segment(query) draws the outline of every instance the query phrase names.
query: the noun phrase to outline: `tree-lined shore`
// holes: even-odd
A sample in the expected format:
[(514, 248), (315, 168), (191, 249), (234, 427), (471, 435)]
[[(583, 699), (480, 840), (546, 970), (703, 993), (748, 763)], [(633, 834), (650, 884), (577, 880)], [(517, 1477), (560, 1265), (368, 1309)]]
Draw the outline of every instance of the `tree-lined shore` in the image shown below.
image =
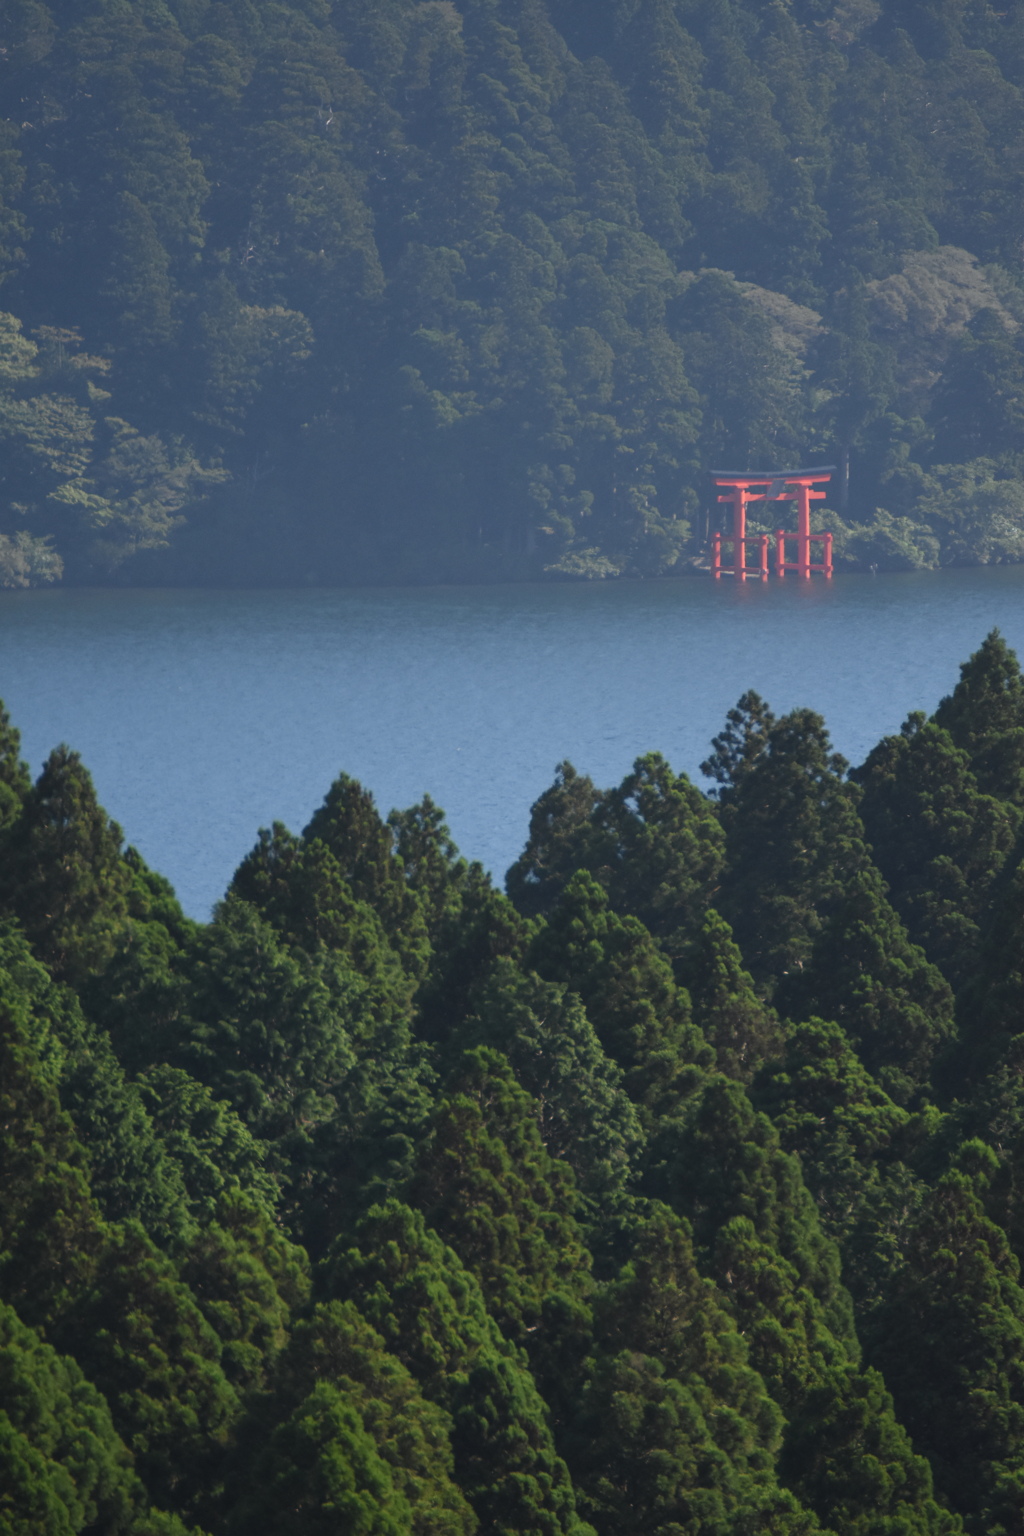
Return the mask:
[(683, 574), (699, 562), (718, 511), (708, 492), (709, 468), (793, 468), (793, 458), (839, 466), (827, 513), (841, 563), (898, 567), (1017, 560), (1024, 556), (1024, 289), (1021, 278), (1024, 136), (1024, 6), (887, 0), (154, 0), (6, 0), (0, 46), (0, 584), (418, 582)]

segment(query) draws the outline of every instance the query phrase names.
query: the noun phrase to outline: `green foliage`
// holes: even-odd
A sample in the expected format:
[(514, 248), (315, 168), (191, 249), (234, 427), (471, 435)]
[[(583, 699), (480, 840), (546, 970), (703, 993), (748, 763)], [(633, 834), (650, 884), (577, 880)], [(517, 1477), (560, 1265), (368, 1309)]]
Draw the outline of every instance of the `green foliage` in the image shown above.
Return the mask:
[(578, 997), (562, 986), (521, 974), (507, 961), (498, 967), (476, 1015), (465, 1027), (464, 1041), (492, 1046), (506, 1056), (519, 1083), (533, 1099), (541, 1139), (550, 1154), (567, 1162), (591, 1211), (621, 1203), (633, 1161), (644, 1139), (638, 1112), (625, 1090), (622, 1071), (603, 1049)]
[(816, 939), (808, 964), (799, 973), (786, 976), (775, 992), (779, 1009), (803, 1020), (814, 1014), (837, 1021), (855, 1045), (863, 1062), (893, 1098), (904, 1104), (927, 1083), (935, 1056), (953, 1039), (953, 995), (938, 969), (927, 962), (922, 951), (910, 943), (898, 916), (884, 896), (884, 885), (876, 870), (867, 869), (855, 875)]
[[(332, 1404), (333, 1414), (347, 1429), (356, 1415), (387, 1471), (377, 1470), (376, 1476), (389, 1493), (404, 1522), (401, 1528), (415, 1536), (472, 1536), (478, 1522), (453, 1479), (454, 1465), (450, 1441), (451, 1421), (443, 1410), (427, 1400), (406, 1368), (387, 1351), (380, 1335), (363, 1319), (351, 1301), (319, 1304), (309, 1319), (298, 1326), (278, 1374), (279, 1391), (289, 1399), (303, 1394), (302, 1404), (279, 1439), (295, 1441), (297, 1416), (304, 1427), (310, 1418), (324, 1424), (327, 1418), (323, 1400)], [(244, 1506), (258, 1520), (268, 1494), (262, 1447), (255, 1450), (256, 1492)], [(316, 1496), (301, 1479), (300, 1457), (279, 1453), (279, 1462), (292, 1464), (300, 1507), (315, 1508)], [(326, 1454), (339, 1459), (339, 1437), (332, 1437), (327, 1445), (321, 1431), (316, 1437), (323, 1447), (313, 1476), (327, 1482)], [(294, 1517), (295, 1503), (283, 1510), (280, 1518)], [(311, 1403), (311, 1394), (319, 1394), (319, 1404)]]
[(652, 1113), (665, 1112), (679, 1095), (685, 1095), (700, 1069), (713, 1063), (713, 1057), (690, 1023), (689, 999), (676, 985), (670, 965), (638, 918), (620, 917), (609, 909), (607, 894), (593, 877), (582, 871), (571, 879), (545, 925), (537, 931), (526, 951), (523, 964), (548, 981), (563, 984), (580, 997), (604, 1050), (623, 1070), (629, 1095)]
[(974, 654), (961, 667), (961, 678), (952, 694), (942, 700), (934, 716), (936, 724), (948, 730), (956, 746), (966, 752), (981, 791), (1018, 804), (1024, 800), (1024, 680), (1015, 654), (1006, 644), (997, 630), (993, 630)]
[(899, 1145), (909, 1115), (892, 1102), (864, 1067), (848, 1037), (838, 1025), (813, 1019), (792, 1029), (782, 1060), (763, 1069), (752, 1087), (754, 1105), (770, 1116), (786, 1151), (798, 1153), (803, 1176), (816, 1201), (823, 1225), (832, 1237), (841, 1241), (848, 1236), (861, 1210), (879, 1201), (878, 1164)]
[(857, 791), (843, 780), (846, 762), (832, 751), (822, 718), (805, 709), (775, 720), (760, 714), (761, 701), (750, 695), (738, 706), (743, 711), (753, 699), (751, 746), (736, 755), (737, 777), (723, 778), (723, 818), (726, 829), (726, 871), (716, 903), (731, 926), (748, 967), (758, 983), (771, 986), (779, 976), (807, 963), (816, 936), (848, 890), (851, 880), (868, 867), (869, 860), (856, 807)]
[(192, 1017), (179, 1047), (182, 1059), (217, 1095), (226, 1098), (252, 1133), (261, 1138), (284, 1136), (298, 1125), (328, 1118), (335, 1106), (334, 1092), (354, 1064), (350, 1019), (358, 1009), (363, 990), (356, 975), (335, 970), (328, 973), (298, 950), (287, 949), (253, 907), (235, 897), (229, 897), (208, 929), (200, 937), (190, 958), (191, 982), (189, 1004)]
[(409, 1194), (410, 1203), (422, 1209), (430, 1226), (449, 1244), (479, 1283), (490, 1308), (506, 1336), (527, 1347), (541, 1320), (544, 1302), (556, 1292), (580, 1293), (586, 1289), (587, 1258), (573, 1214), (577, 1199), (569, 1168), (555, 1161), (545, 1149), (536, 1122), (537, 1107), (517, 1085), (506, 1061), (497, 1053), (480, 1049), (467, 1053), (457, 1067), (436, 1110)]
[(356, 1232), (360, 1246), (336, 1251), (330, 1267), (332, 1288), (351, 1298), (418, 1382), (426, 1398), (450, 1414), (456, 1478), (485, 1528), (544, 1533), (572, 1532), (585, 1536), (587, 1529), (578, 1519), (568, 1471), (554, 1449), (543, 1403), (517, 1351), (505, 1341), (487, 1312), (479, 1286), (417, 1214), (395, 1201), (371, 1211)]
[(310, 4), (75, 7), (16, 0), (5, 30), (9, 70), (0, 143), (0, 275), (9, 311), (0, 317), (0, 584), (71, 580), (356, 580), (601, 579), (674, 573), (705, 559), (707, 469), (778, 467), (792, 456), (834, 459), (846, 555), (864, 565), (1020, 559), (1020, 238), (1015, 152), (1023, 112), (1017, 11), (821, 4), (784, 12), (743, 1), (705, 8), (661, 0), (589, 8), (579, 0)]
[(677, 972), (685, 983), (692, 1002), (693, 1018), (714, 1050), (718, 1069), (728, 1075), (748, 1083), (760, 1064), (781, 1052), (784, 1035), (775, 1011), (758, 996), (727, 922), (712, 907), (707, 913), (700, 931), (677, 963)]
[(73, 1356), (109, 1402), (115, 1427), (131, 1451), (148, 1492), (163, 1505), (186, 1515), (215, 1486), (229, 1431), (241, 1412), (238, 1396), (220, 1366), (221, 1344), (169, 1259), (158, 1251), (136, 1222), (110, 1229), (97, 1255), (92, 1279), (53, 1333), (55, 1345)]
[(93, 1529), (114, 1532), (136, 1531), (133, 1517), (143, 1500), (130, 1455), (114, 1430), (107, 1404), (72, 1361), (60, 1355), (20, 1321), (12, 1308), (0, 1303), (0, 1440), (3, 1446), (4, 1490), (0, 1495), (0, 1519), (11, 1536), (58, 1536)]
[(11, 830), (0, 885), (0, 902), (17, 916), (40, 958), (60, 977), (80, 981), (110, 960), (126, 918), (129, 875), (120, 854), (121, 832), (98, 805), (90, 777), (77, 754), (62, 746), (50, 754), (38, 780), (26, 794), (21, 816)]
[(356, 899), (370, 906), (409, 973), (419, 979), (425, 970), (428, 953), (426, 926), (417, 893), (406, 880), (403, 865), (394, 851), (394, 834), (376, 811), (372, 795), (344, 773), (337, 779), (302, 835), (305, 843), (321, 842), (338, 864), (341, 873)]
[[(991, 635), (939, 711), (880, 743), (849, 785), (818, 717), (800, 710), (778, 720), (755, 694), (744, 695), (711, 746), (709, 798), (652, 755), (604, 792), (566, 766), (533, 811), (530, 844), (509, 878), (519, 909), (459, 854), (429, 799), (384, 823), (360, 786), (342, 776), (303, 836), (264, 832), (208, 924), (193, 923), (103, 815), (77, 756), (61, 748), (33, 787), (1, 709), (0, 1185), (0, 1526), (22, 1536), (188, 1536), (347, 1531), (393, 1536), (729, 1536), (1009, 1536), (1018, 1529), (1024, 1448), (1024, 989), (1020, 963), (1024, 881), (1018, 836), (1022, 683), (1014, 656)], [(405, 70), (404, 36), (419, 26), (424, 78), (446, 82), (445, 132), (459, 133), (474, 53), (505, 35), (488, 0), (462, 13), (430, 6), (361, 9), (351, 0), (352, 57), (399, 100), (429, 89)], [(643, 106), (677, 164), (715, 197), (711, 127), (685, 99), (698, 67), (667, 7), (646, 7), (623, 30), (625, 71), (647, 68), (660, 38), (681, 100)], [(626, 176), (598, 122), (620, 110), (597, 65), (567, 85), (561, 120), (589, 142), (610, 204), (656, 207), (659, 179), (635, 142)], [(537, 3), (530, 65), (512, 48), (502, 80), (508, 93), (546, 89), (563, 66)], [(284, 13), (239, 12), (239, 42), (264, 25), (285, 40)], [(227, 93), (248, 89), (227, 52), (209, 46)], [(350, 66), (326, 47), (322, 70), (351, 87)], [(663, 228), (680, 244), (696, 237), (662, 203)], [(736, 320), (733, 291), (715, 280), (708, 293)]]
[(991, 898), (993, 882), (1010, 849), (1018, 823), (1017, 809), (980, 792), (965, 750), (956, 747), (948, 730), (916, 713), (907, 719), (898, 736), (885, 737), (850, 776), (863, 788), (860, 810), (874, 859), (889, 885), (889, 895), (911, 937), (955, 985), (963, 981), (976, 962), (980, 922)]
[(559, 766), (555, 783), (532, 808), (530, 837), (523, 853), (507, 875), (508, 894), (528, 914), (548, 912), (569, 879), (577, 870), (588, 870), (607, 891), (612, 911), (637, 917), (664, 946), (670, 956), (676, 955), (698, 926), (723, 864), (722, 831), (706, 799), (684, 775), (676, 775), (660, 754), (652, 753), (637, 759), (632, 770), (615, 789), (600, 793), (567, 763)]
[[(939, 1489), (963, 1515), (969, 1531), (1011, 1530), (1017, 1517), (1024, 1419), (1024, 1296), (1019, 1283), (1019, 1267), (998, 1227), (985, 1217), (978, 1190), (968, 1174), (953, 1170), (939, 1181), (905, 1235), (903, 1259), (868, 1337), (869, 1353), (884, 1369), (898, 1409), (917, 1446), (930, 1457)], [(960, 1406), (955, 1418), (936, 1412), (938, 1401), (956, 1401)]]

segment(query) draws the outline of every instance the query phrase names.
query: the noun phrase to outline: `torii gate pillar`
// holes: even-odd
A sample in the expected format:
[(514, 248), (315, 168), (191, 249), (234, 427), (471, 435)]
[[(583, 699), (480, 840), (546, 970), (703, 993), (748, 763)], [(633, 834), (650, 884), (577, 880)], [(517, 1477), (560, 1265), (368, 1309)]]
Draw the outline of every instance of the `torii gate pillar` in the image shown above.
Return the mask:
[[(739, 582), (748, 579), (769, 580), (769, 536), (765, 534), (747, 537), (747, 503), (751, 498), (750, 482), (738, 479), (728, 483), (729, 493), (718, 498), (719, 502), (732, 503), (732, 532), (726, 535), (717, 530), (712, 537), (712, 572), (714, 580), (720, 580), (723, 570)], [(747, 542), (758, 545), (758, 564), (748, 567), (746, 553)], [(732, 566), (722, 564), (722, 542), (732, 540)]]

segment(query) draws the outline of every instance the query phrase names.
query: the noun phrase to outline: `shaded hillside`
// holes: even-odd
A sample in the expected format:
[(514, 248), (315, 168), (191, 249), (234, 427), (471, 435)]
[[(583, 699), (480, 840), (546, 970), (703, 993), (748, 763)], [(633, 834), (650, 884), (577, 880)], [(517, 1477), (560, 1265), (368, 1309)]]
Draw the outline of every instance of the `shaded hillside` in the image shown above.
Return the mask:
[(1017, 559), (1024, 553), (1024, 288), (1021, 284), (1024, 6), (881, 0), (308, 0), (6, 0), (0, 57), (0, 427), (0, 571), (7, 584), (54, 578), (109, 581), (422, 580), (679, 572), (703, 550), (709, 526), (708, 467), (778, 467), (794, 459), (840, 464), (830, 515), (844, 559), (897, 565)]

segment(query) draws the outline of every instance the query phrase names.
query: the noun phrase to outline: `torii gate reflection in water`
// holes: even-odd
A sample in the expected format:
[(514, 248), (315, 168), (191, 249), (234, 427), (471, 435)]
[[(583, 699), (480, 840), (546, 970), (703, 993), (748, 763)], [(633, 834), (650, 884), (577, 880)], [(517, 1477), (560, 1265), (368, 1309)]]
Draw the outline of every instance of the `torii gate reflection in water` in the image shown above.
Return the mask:
[[(776, 572), (781, 580), (788, 570), (807, 580), (816, 571), (832, 579), (832, 533), (812, 533), (810, 529), (810, 501), (825, 499), (826, 491), (813, 488), (830, 480), (835, 466), (759, 475), (750, 473), (711, 472), (716, 488), (727, 491), (717, 497), (718, 502), (733, 504), (731, 533), (715, 532), (712, 538), (712, 576), (718, 581), (724, 572), (739, 581), (750, 579), (768, 580), (770, 534), (747, 535), (746, 524), (748, 502), (797, 501), (797, 528), (795, 532), (776, 529)], [(722, 544), (732, 541), (732, 565), (722, 563)], [(823, 545), (821, 562), (811, 562), (811, 542)], [(747, 545), (756, 546), (757, 563), (749, 566), (747, 559)], [(787, 560), (787, 541), (795, 541), (797, 559)]]

